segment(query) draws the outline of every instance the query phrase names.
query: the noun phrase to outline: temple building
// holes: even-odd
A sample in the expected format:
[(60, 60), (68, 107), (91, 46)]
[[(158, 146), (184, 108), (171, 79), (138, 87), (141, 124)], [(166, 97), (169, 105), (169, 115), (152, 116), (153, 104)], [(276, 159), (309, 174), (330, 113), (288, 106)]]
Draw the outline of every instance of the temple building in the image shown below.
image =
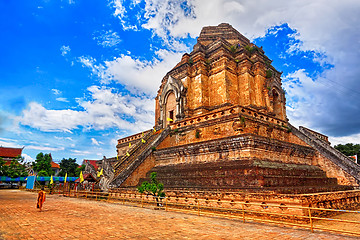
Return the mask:
[(5, 161), (5, 165), (9, 166), (14, 159), (21, 158), (23, 148), (13, 148), (0, 146), (0, 159), (4, 161)]
[[(285, 92), (282, 87), (280, 72), (274, 68), (262, 48), (255, 45), (230, 25), (224, 23), (217, 26), (211, 26), (203, 28), (191, 53), (184, 54), (180, 62), (163, 77), (155, 101), (155, 125), (153, 129), (127, 137), (118, 140), (117, 151), (118, 157), (110, 159), (104, 159), (99, 163), (104, 170), (104, 174), (101, 178), (100, 185), (106, 190), (111, 187), (127, 187), (136, 186), (152, 172), (157, 172), (159, 181), (163, 182), (166, 189), (225, 189), (255, 192), (273, 191), (280, 193), (309, 193), (352, 189), (360, 183), (360, 166), (330, 146), (327, 136), (303, 127), (297, 128), (291, 125), (287, 118)], [(86, 170), (96, 176), (96, 170), (89, 165)]]

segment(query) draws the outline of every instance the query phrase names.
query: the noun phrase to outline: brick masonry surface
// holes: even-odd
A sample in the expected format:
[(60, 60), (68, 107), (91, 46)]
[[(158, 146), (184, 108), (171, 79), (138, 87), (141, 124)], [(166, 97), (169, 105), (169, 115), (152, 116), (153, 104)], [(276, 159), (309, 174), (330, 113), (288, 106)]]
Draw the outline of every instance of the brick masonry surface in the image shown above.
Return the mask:
[(48, 195), (41, 213), (35, 207), (36, 198), (37, 194), (18, 190), (0, 190), (0, 239), (120, 239), (288, 239), (292, 240), (299, 239), (329, 239), (358, 239), (356, 238), (321, 232), (312, 233), (308, 230), (273, 226), (255, 223), (243, 223), (238, 220), (231, 220), (184, 214), (151, 209), (127, 206), (112, 203), (89, 201), (91, 200), (69, 198), (56, 195)]

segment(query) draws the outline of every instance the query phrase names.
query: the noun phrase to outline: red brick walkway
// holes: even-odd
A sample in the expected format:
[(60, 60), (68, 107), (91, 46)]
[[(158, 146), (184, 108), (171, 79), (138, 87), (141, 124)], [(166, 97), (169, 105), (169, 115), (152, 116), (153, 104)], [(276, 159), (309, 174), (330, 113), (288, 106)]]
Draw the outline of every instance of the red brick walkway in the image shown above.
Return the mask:
[(308, 230), (304, 230), (285, 227), (278, 227), (254, 223), (242, 223), (241, 221), (192, 215), (135, 207), (103, 202), (98, 202), (82, 199), (67, 198), (55, 195), (47, 196), (42, 213), (35, 209), (36, 193), (14, 190), (0, 190), (0, 239), (129, 239), (258, 239), (289, 239), (293, 240), (298, 239), (356, 239), (356, 238), (321, 232), (312, 233)]

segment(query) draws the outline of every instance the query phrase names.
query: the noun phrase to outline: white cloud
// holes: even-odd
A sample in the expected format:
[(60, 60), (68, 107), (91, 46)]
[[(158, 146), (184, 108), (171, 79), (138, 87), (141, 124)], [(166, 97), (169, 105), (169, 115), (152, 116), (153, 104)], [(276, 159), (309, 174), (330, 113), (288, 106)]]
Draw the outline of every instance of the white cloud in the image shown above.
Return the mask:
[(70, 137), (62, 137), (54, 136), (55, 139), (64, 140), (74, 141), (74, 139)]
[(92, 74), (98, 77), (104, 81), (109, 81), (106, 79), (110, 77), (106, 74), (106, 69), (102, 64), (98, 64), (95, 58), (88, 56), (82, 56), (78, 58), (78, 61), (83, 64), (84, 67), (88, 67), (91, 70)]
[[(112, 14), (119, 19), (122, 26), (124, 30), (137, 30), (137, 26), (130, 23), (127, 19), (128, 18), (126, 14), (127, 13), (126, 9), (123, 4), (123, 0), (113, 0), (109, 3), (113, 6), (115, 10), (116, 11)], [(130, 4), (133, 6), (134, 6), (134, 4)]]
[(66, 99), (68, 98), (59, 97), (55, 99), (58, 101), (63, 102), (70, 102)]
[(140, 97), (133, 97), (128, 95), (124, 95), (120, 93), (116, 93), (114, 89), (104, 87), (92, 86), (88, 88), (89, 96), (89, 100), (79, 99), (77, 104), (84, 110), (72, 110), (68, 109), (60, 110), (50, 110), (45, 108), (40, 104), (35, 102), (31, 102), (28, 108), (23, 111), (21, 116), (15, 118), (19, 124), (29, 126), (45, 132), (66, 132), (70, 133), (75, 129), (81, 128), (85, 130), (95, 129), (96, 130), (102, 130), (113, 127), (124, 130), (134, 132), (152, 128), (154, 124), (154, 103), (153, 99), (144, 96)]
[(21, 148), (23, 147), (19, 142), (18, 144), (18, 140), (11, 139), (7, 138), (0, 138), (0, 146), (14, 148)]
[(25, 162), (34, 162), (35, 160), (35, 159), (28, 155), (24, 153), (22, 153), (22, 157), (24, 157)]
[(95, 138), (91, 138), (91, 141), (93, 145), (99, 146), (100, 145), (100, 141), (99, 143)]
[(62, 57), (63, 56), (64, 56), (68, 54), (71, 50), (69, 46), (67, 46), (63, 45), (60, 49)]
[(360, 133), (356, 134), (354, 134), (346, 136), (340, 137), (329, 137), (329, 141), (330, 141), (332, 145), (345, 144), (350, 143), (359, 144), (360, 142)]
[(43, 131), (54, 132), (60, 131), (67, 132), (71, 132), (71, 130), (76, 128), (83, 123), (84, 118), (86, 117), (86, 113), (67, 109), (68, 110), (51, 110), (45, 109), (41, 104), (32, 101), (29, 105), (28, 109), (23, 110), (22, 115), (23, 116), (17, 117), (17, 121), (23, 125), (31, 126), (31, 127), (39, 129)]
[(106, 47), (113, 47), (119, 44), (121, 41), (120, 37), (119, 37), (117, 32), (113, 32), (112, 30), (110, 30), (106, 31), (96, 32), (97, 36), (98, 35), (100, 36), (93, 37), (93, 40), (96, 40), (98, 45), (100, 45), (105, 48)]
[(75, 155), (88, 155), (93, 153), (89, 151), (87, 151), (73, 150), (70, 151)]
[(53, 147), (41, 146), (33, 145), (29, 145), (25, 147), (27, 148), (25, 149), (30, 149), (44, 151), (62, 151), (66, 148), (62, 147)]
[(162, 79), (168, 71), (172, 69), (181, 59), (181, 53), (164, 50), (158, 50), (156, 53), (157, 58), (152, 61), (144, 61), (132, 57), (128, 55), (123, 55), (111, 61), (107, 61), (103, 64), (97, 63), (96, 59), (89, 57), (80, 57), (79, 60), (84, 66), (89, 68), (92, 72), (100, 78), (102, 84), (107, 84), (113, 81), (123, 85), (130, 91), (135, 94), (139, 94), (144, 93), (151, 96), (155, 96)]
[(60, 90), (56, 89), (51, 89), (54, 95), (60, 95), (62, 92)]

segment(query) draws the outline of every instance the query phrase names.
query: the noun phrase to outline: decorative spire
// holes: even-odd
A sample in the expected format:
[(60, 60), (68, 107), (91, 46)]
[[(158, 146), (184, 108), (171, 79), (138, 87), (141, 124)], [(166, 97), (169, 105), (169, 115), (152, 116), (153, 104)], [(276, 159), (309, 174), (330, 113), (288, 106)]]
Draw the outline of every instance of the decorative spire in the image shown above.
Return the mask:
[(241, 34), (229, 24), (227, 23), (222, 23), (217, 26), (210, 26), (204, 27), (201, 31), (200, 35), (197, 40), (198, 42), (199, 43), (203, 45), (207, 45), (214, 41), (215, 41), (220, 38), (222, 38), (232, 44), (236, 44), (239, 43), (239, 44), (244, 46), (250, 44), (250, 43), (249, 39), (248, 39)]

